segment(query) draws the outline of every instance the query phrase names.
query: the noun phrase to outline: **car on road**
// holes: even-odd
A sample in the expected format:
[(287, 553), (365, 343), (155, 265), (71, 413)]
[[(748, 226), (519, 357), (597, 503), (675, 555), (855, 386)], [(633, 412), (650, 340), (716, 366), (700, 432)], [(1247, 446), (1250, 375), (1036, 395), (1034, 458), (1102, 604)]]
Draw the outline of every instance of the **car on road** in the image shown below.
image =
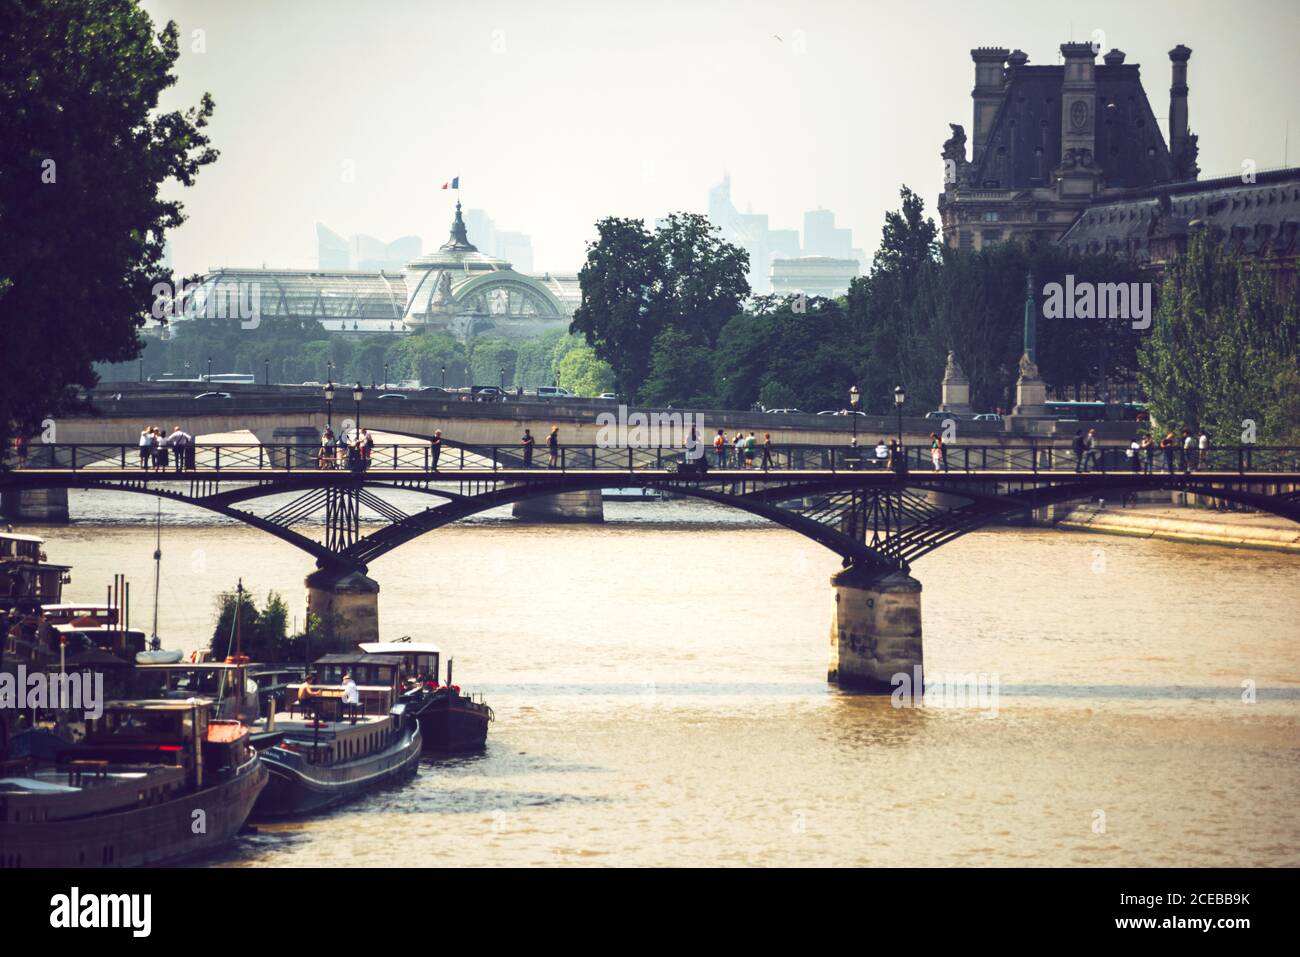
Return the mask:
[(779, 408), (777, 409), (771, 409), (765, 410), (767, 414), (803, 414), (802, 411), (796, 408)]
[(468, 391), (476, 397), (483, 398), (491, 398), (504, 397), (506, 394), (500, 387), (491, 385), (472, 385)]
[(232, 393), (224, 392), (211, 391), (198, 394), (193, 397), (197, 400), (218, 399), (232, 399)]
[(817, 413), (819, 415), (831, 415), (842, 416), (855, 415), (865, 417), (867, 413), (857, 410), (840, 409), (842, 410), (824, 410)]
[(418, 389), (418, 396), (429, 398), (450, 397), (453, 393), (449, 390), (435, 386), (429, 386)]
[(928, 413), (923, 417), (928, 420), (938, 420), (951, 419), (955, 421), (975, 421), (978, 417), (975, 413), (936, 410)]
[(385, 399), (397, 399), (404, 400), (408, 398), (405, 394), (399, 393), (385, 393), (378, 396), (377, 398), (382, 400)]
[(537, 388), (536, 393), (538, 398), (570, 398), (575, 396), (569, 390), (555, 386), (550, 387), (542, 386)]
[(1002, 415), (998, 413), (984, 413), (980, 414), (976, 414), (972, 421), (993, 422), (1001, 422), (1003, 419)]

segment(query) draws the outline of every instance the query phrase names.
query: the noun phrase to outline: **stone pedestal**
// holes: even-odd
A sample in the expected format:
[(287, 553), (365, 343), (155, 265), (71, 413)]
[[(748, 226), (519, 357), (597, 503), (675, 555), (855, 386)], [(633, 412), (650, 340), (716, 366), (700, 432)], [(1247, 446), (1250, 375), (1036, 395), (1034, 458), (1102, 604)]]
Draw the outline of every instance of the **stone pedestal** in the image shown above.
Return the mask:
[(941, 396), (940, 411), (971, 412), (969, 381), (957, 362), (954, 352), (949, 351), (944, 377), (941, 384)]
[(33, 489), (6, 491), (0, 504), (0, 508), (7, 519), (20, 522), (55, 523), (67, 523), (69, 518), (67, 489)]
[(1020, 360), (1020, 371), (1016, 386), (1016, 405), (1013, 411), (1014, 416), (1041, 417), (1046, 415), (1046, 385), (1039, 375), (1036, 364), (1025, 353)]
[(914, 681), (923, 665), (920, 582), (901, 572), (886, 572), (851, 567), (833, 576), (831, 582), (835, 591), (835, 611), (831, 631), (831, 652), (827, 678), (846, 689), (888, 693), (893, 690), (892, 678), (899, 673)]
[(600, 489), (570, 492), (531, 498), (514, 503), (512, 513), (514, 517), (522, 520), (555, 523), (559, 522), (596, 523), (603, 522), (603, 501)]
[(321, 569), (306, 577), (308, 613), (319, 619), (319, 631), (313, 641), (313, 653), (345, 652), (353, 650), (357, 643), (379, 641), (378, 618), (378, 605), (379, 583), (359, 572)]

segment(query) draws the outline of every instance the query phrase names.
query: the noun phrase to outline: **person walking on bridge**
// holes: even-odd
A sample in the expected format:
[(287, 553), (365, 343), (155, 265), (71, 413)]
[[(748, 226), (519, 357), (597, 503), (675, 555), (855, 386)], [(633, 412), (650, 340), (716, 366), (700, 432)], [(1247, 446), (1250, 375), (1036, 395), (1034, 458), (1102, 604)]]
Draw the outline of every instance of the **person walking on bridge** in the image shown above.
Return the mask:
[(1098, 444), (1095, 429), (1089, 429), (1084, 441), (1085, 449), (1085, 460), (1084, 471), (1087, 472), (1099, 468), (1099, 459)]
[(535, 439), (531, 434), (530, 429), (526, 428), (522, 438), (523, 454), (523, 467), (527, 469), (532, 467), (532, 461)]
[(773, 462), (771, 454), (771, 441), (770, 432), (765, 432), (762, 448), (762, 454), (761, 467), (764, 471), (768, 471), (772, 466)]
[(1182, 435), (1181, 470), (1186, 474), (1190, 472), (1195, 465), (1195, 441), (1188, 429), (1182, 429)]
[(549, 457), (548, 468), (554, 468), (558, 467), (559, 457), (558, 425), (553, 425), (551, 430), (547, 438), (547, 444)]
[(1150, 432), (1143, 435), (1140, 446), (1144, 457), (1144, 470), (1145, 474), (1151, 474), (1153, 466), (1153, 459), (1155, 447), (1154, 437)]
[(722, 469), (726, 467), (727, 450), (727, 440), (723, 429), (718, 429), (717, 433), (713, 441), (714, 451), (716, 456), (718, 468)]
[(437, 471), (442, 447), (442, 434), (440, 430), (435, 430), (434, 435), (430, 443), (430, 458), (432, 471)]
[(153, 428), (154, 468), (154, 472), (164, 471), (168, 463), (168, 449), (161, 428), (156, 426)]
[(1197, 444), (1197, 470), (1203, 471), (1207, 469), (1209, 452), (1209, 438), (1204, 428), (1199, 429)]
[(151, 463), (153, 456), (154, 439), (152, 427), (147, 427), (142, 430), (139, 439), (139, 457), (141, 469), (147, 471)]
[(734, 464), (735, 468), (740, 469), (744, 467), (744, 447), (745, 437), (743, 431), (737, 431), (733, 438), (732, 446), (734, 458)]
[(1086, 447), (1086, 443), (1081, 429), (1077, 429), (1072, 442), (1072, 449), (1076, 459), (1076, 463), (1075, 474), (1082, 473), (1084, 469)]
[(1165, 469), (1171, 476), (1174, 472), (1174, 448), (1175, 442), (1174, 433), (1171, 429), (1160, 443)]

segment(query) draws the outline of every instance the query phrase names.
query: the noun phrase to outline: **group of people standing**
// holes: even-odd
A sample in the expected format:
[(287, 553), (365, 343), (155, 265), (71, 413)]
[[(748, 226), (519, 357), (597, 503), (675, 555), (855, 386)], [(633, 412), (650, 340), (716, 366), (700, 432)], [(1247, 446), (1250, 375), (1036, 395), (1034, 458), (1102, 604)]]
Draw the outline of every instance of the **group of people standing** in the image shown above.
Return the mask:
[(729, 442), (724, 429), (718, 429), (713, 441), (714, 454), (718, 468), (734, 467), (738, 469), (755, 468), (754, 462), (761, 450), (760, 468), (766, 470), (772, 467), (771, 440), (770, 433), (764, 432), (763, 442), (759, 443), (754, 432), (750, 431), (747, 435), (742, 430), (738, 430)]
[(375, 441), (367, 429), (354, 430), (350, 436), (347, 432), (337, 436), (328, 424), (322, 434), (321, 446), (318, 456), (318, 468), (322, 470), (349, 468), (355, 471), (364, 471), (368, 469)]
[[(1171, 429), (1158, 441), (1153, 433), (1145, 433), (1131, 440), (1125, 452), (1130, 472), (1150, 474), (1155, 470), (1155, 452), (1160, 451), (1163, 471), (1174, 474), (1176, 455), (1178, 469), (1185, 473), (1207, 468), (1210, 461), (1210, 444), (1208, 435), (1203, 428), (1195, 434), (1184, 428), (1178, 438)], [(1104, 466), (1100, 461), (1101, 450), (1094, 429), (1089, 429), (1085, 436), (1081, 429), (1076, 431), (1072, 446), (1076, 461), (1075, 473), (1086, 472)]]
[(171, 434), (164, 437), (162, 430), (155, 426), (146, 427), (139, 435), (139, 465), (142, 470), (158, 472), (166, 470), (170, 459), (174, 465), (174, 471), (195, 470), (195, 445), (193, 437), (176, 425)]

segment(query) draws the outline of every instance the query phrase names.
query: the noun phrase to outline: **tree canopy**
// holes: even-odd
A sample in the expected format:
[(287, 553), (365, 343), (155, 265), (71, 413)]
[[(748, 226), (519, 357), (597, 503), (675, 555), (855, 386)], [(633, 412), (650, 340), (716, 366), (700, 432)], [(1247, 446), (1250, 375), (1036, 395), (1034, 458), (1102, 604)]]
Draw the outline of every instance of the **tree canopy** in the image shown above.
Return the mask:
[(160, 32), (134, 0), (28, 0), (0, 6), (0, 31), (6, 38), (0, 65), (0, 329), (6, 333), (0, 355), (0, 439), (6, 441), (14, 428), (32, 432), (43, 417), (78, 405), (80, 391), (95, 385), (94, 362), (130, 360), (140, 349), (138, 332), (153, 305), (153, 285), (168, 279), (161, 266), (164, 234), (184, 221), (181, 203), (159, 195), (164, 182), (192, 185), (199, 170), (218, 158), (204, 131), (215, 106), (208, 95), (186, 112), (158, 112), (159, 94), (174, 83), (179, 29), (170, 21)]

